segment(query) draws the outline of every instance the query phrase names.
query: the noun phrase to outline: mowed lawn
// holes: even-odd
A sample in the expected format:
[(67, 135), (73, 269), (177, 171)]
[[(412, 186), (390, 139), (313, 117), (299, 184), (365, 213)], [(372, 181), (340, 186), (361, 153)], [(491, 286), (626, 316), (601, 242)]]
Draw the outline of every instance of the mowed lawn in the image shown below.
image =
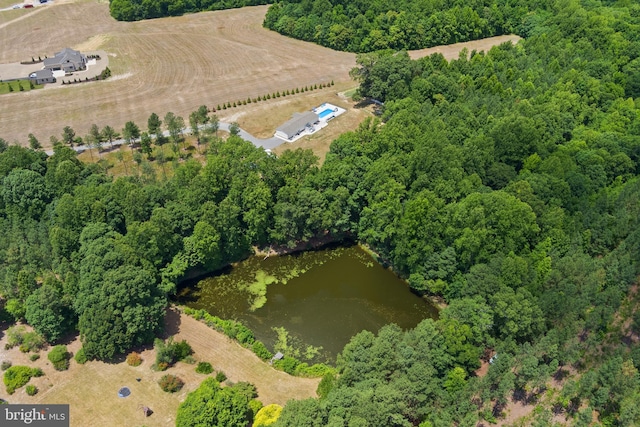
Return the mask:
[[(80, 366), (72, 359), (69, 371), (56, 372), (46, 358), (46, 351), (42, 351), (40, 360), (32, 362), (16, 348), (9, 350), (4, 349), (6, 336), (0, 340), (0, 360), (11, 360), (14, 365), (39, 366), (45, 373), (44, 377), (31, 379), (30, 384), (35, 384), (40, 391), (33, 397), (26, 396), (25, 387), (21, 388), (9, 396), (3, 386), (0, 390), (0, 397), (12, 403), (70, 403), (71, 426), (82, 427), (143, 426), (174, 426), (178, 405), (208, 376), (195, 373), (195, 366), (181, 362), (164, 372), (156, 372), (151, 369), (155, 356), (152, 348), (142, 351), (143, 364), (137, 367), (128, 366), (126, 362), (108, 363), (92, 361)], [(247, 381), (256, 385), (259, 394), (258, 398), (264, 404), (277, 403), (282, 405), (291, 399), (302, 399), (315, 396), (319, 379), (296, 378), (274, 369), (251, 352), (200, 322), (171, 310), (167, 316), (167, 333), (173, 335), (176, 340), (186, 339), (193, 347), (195, 360), (211, 362), (215, 370), (222, 370), (232, 382)], [(173, 394), (162, 392), (156, 381), (167, 373), (176, 375), (185, 381), (185, 386), (180, 392)], [(131, 395), (126, 398), (119, 398), (117, 393), (121, 386), (130, 387)], [(69, 350), (75, 353), (81, 346), (77, 338), (68, 345)], [(140, 408), (144, 405), (155, 411), (150, 417), (145, 418)]]

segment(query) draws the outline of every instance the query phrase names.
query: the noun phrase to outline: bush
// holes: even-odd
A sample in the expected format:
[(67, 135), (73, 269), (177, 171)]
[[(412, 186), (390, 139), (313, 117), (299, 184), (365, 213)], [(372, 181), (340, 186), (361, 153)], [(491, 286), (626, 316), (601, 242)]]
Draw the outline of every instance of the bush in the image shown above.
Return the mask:
[(0, 365), (0, 369), (3, 371), (5, 371), (11, 367), (12, 366), (12, 362), (10, 361), (3, 361)]
[(49, 353), (47, 357), (53, 365), (56, 370), (60, 371), (67, 370), (69, 366), (69, 359), (71, 358), (71, 354), (67, 350), (66, 346), (62, 345), (58, 345), (53, 348)]
[(185, 358), (193, 353), (192, 347), (188, 344), (186, 340), (182, 340), (181, 342), (173, 344), (173, 348), (174, 360), (177, 361), (184, 360)]
[(266, 347), (261, 341), (255, 341), (252, 346), (252, 351), (259, 357), (264, 360), (268, 360), (272, 358), (274, 356), (273, 355)]
[(274, 365), (275, 367), (288, 373), (294, 375), (297, 367), (300, 362), (294, 358), (289, 356), (285, 356), (284, 358), (275, 362)]
[(271, 425), (275, 423), (279, 417), (282, 411), (282, 406), (275, 404), (271, 404), (266, 406), (259, 410), (254, 419), (253, 427), (266, 427)]
[(35, 353), (31, 355), (30, 356), (29, 358), (31, 362), (38, 360), (40, 357), (40, 355), (36, 353)]
[(44, 339), (40, 335), (35, 332), (26, 332), (25, 326), (13, 326), (7, 330), (7, 343), (5, 347), (7, 350), (16, 346), (20, 346), (20, 350), (25, 353), (31, 351), (38, 351), (44, 347), (45, 343)]
[(74, 358), (77, 363), (82, 365), (82, 364), (86, 363), (88, 359), (84, 350), (84, 348), (82, 348), (75, 354)]
[(167, 392), (172, 393), (179, 391), (184, 386), (184, 382), (179, 378), (177, 376), (168, 374), (163, 376), (158, 383), (163, 391)]
[(154, 369), (163, 370), (172, 365), (176, 362), (185, 359), (193, 353), (191, 346), (184, 340), (178, 343), (174, 343), (172, 336), (166, 343), (159, 339), (155, 339), (154, 346), (156, 350), (156, 361), (154, 365)]
[(37, 386), (29, 384), (31, 385), (27, 385), (26, 390), (27, 395), (32, 396), (36, 395), (38, 391)]
[(221, 383), (225, 381), (227, 378), (226, 374), (222, 371), (218, 371), (216, 374), (215, 378), (217, 382)]
[(38, 377), (43, 375), (43, 371), (38, 368), (31, 368), (27, 366), (12, 366), (5, 371), (3, 380), (6, 387), (7, 393), (12, 394), (16, 391), (15, 390), (25, 385), (33, 377)]
[(197, 373), (204, 374), (209, 374), (213, 372), (213, 368), (211, 364), (207, 362), (199, 362), (195, 370)]
[(127, 356), (126, 361), (128, 365), (133, 366), (138, 366), (142, 363), (142, 359), (139, 353), (135, 352), (132, 352)]

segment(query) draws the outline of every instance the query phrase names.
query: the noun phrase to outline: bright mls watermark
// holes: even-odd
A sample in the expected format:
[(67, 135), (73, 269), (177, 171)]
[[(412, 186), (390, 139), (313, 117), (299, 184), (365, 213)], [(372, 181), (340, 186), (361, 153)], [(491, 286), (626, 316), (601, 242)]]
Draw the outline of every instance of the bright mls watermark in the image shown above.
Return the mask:
[(7, 427), (21, 426), (50, 427), (69, 427), (69, 404), (54, 404), (48, 405), (44, 404), (38, 405), (16, 404), (9, 404), (7, 405), (0, 405), (0, 426)]

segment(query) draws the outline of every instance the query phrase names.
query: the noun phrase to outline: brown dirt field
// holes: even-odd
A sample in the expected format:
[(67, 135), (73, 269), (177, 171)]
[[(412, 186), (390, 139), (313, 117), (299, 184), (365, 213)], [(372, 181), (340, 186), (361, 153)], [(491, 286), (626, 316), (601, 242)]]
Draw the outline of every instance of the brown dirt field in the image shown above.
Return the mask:
[[(37, 385), (39, 392), (35, 396), (27, 397), (24, 386), (8, 396), (3, 385), (0, 389), (0, 397), (12, 403), (70, 403), (71, 427), (154, 426), (174, 425), (178, 405), (208, 376), (195, 373), (195, 366), (180, 362), (165, 372), (156, 372), (150, 369), (155, 357), (153, 349), (142, 350), (143, 363), (137, 367), (130, 367), (124, 362), (114, 364), (92, 361), (80, 366), (72, 359), (69, 371), (59, 372), (54, 370), (46, 357), (47, 351), (41, 351), (39, 360), (32, 362), (16, 348), (5, 350), (6, 335), (0, 341), (0, 360), (11, 360), (14, 365), (39, 366), (46, 374), (42, 377), (32, 379), (29, 384)], [(291, 399), (300, 399), (314, 396), (319, 380), (293, 377), (270, 367), (251, 352), (192, 318), (170, 311), (167, 317), (167, 332), (175, 335), (176, 340), (186, 339), (193, 347), (195, 360), (211, 362), (215, 370), (222, 370), (231, 382), (248, 381), (256, 385), (259, 395), (258, 399), (264, 404), (277, 403), (282, 405)], [(185, 386), (180, 392), (173, 394), (163, 392), (157, 384), (158, 379), (167, 373), (177, 375), (185, 381)], [(123, 386), (128, 386), (133, 393), (126, 399), (117, 397), (117, 390)], [(145, 420), (139, 405), (149, 406), (155, 413)], [(69, 351), (76, 352), (80, 347), (80, 340), (74, 339), (68, 346)]]

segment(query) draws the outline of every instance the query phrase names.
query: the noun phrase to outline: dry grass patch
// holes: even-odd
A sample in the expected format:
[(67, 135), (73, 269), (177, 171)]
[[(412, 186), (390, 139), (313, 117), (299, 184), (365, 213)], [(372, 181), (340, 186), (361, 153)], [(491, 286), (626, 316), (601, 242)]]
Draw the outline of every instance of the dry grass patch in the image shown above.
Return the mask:
[[(34, 362), (29, 360), (29, 355), (20, 352), (17, 348), (4, 351), (5, 335), (0, 341), (0, 360), (11, 360), (13, 364), (41, 368), (46, 375), (29, 381), (40, 390), (36, 396), (28, 396), (24, 386), (10, 396), (1, 387), (0, 397), (12, 403), (66, 403), (71, 404), (71, 427), (162, 426), (174, 425), (178, 406), (188, 393), (196, 388), (206, 376), (195, 372), (195, 366), (181, 362), (164, 372), (152, 371), (151, 366), (155, 359), (154, 349), (145, 349), (140, 352), (143, 362), (137, 367), (129, 366), (124, 360), (119, 363), (107, 363), (90, 361), (81, 366), (72, 360), (68, 371), (61, 372), (55, 371), (45, 356)], [(176, 341), (185, 339), (193, 347), (195, 359), (209, 361), (216, 370), (224, 372), (231, 382), (247, 381), (256, 385), (259, 394), (258, 399), (265, 404), (275, 403), (283, 405), (290, 399), (301, 399), (314, 396), (319, 380), (293, 377), (270, 367), (251, 352), (200, 322), (171, 310), (166, 319), (167, 334), (173, 334)], [(158, 381), (166, 374), (176, 375), (185, 381), (185, 386), (177, 393), (165, 393), (158, 385)], [(117, 392), (123, 386), (130, 387), (131, 395), (126, 398), (119, 398)], [(74, 353), (80, 349), (80, 340), (74, 339), (68, 345), (68, 350)], [(140, 405), (149, 406), (155, 412), (148, 418), (144, 418)]]

